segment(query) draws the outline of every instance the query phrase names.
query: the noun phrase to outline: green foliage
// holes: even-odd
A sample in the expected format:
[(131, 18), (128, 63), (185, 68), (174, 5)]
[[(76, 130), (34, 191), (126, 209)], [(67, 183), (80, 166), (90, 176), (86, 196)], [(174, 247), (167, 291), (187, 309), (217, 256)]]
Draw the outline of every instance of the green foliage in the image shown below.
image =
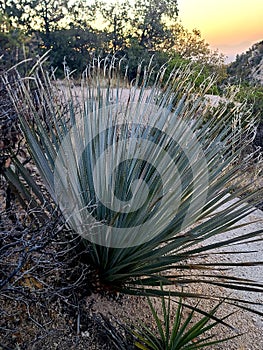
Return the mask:
[(239, 87), (238, 85), (238, 90), (239, 90), (236, 96), (237, 101), (241, 102), (247, 101), (247, 103), (253, 108), (253, 112), (256, 116), (258, 114), (262, 122), (263, 120), (263, 86), (251, 86), (243, 84), (242, 83)]
[[(42, 55), (46, 50), (50, 49), (50, 63), (53, 68), (57, 68), (60, 74), (63, 70), (63, 63), (66, 59), (69, 70), (73, 71), (77, 67), (80, 72), (87, 64), (87, 57), (94, 55), (105, 57), (110, 54), (120, 57), (126, 54), (131, 68), (129, 74), (130, 81), (135, 78), (137, 65), (143, 60), (147, 66), (153, 54), (155, 56), (156, 69), (160, 68), (165, 56), (165, 61), (176, 53), (184, 58), (202, 62), (211, 65), (219, 71), (221, 66), (218, 62), (220, 55), (213, 53), (203, 39), (197, 30), (190, 32), (177, 23), (178, 10), (177, 1), (157, 0), (144, 1), (138, 0), (131, 4), (126, 0), (118, 3), (99, 1), (89, 4), (83, 0), (72, 2), (63, 0), (41, 1), (37, 0), (31, 1), (24, 0), (19, 2), (11, 0), (7, 0), (1, 4), (2, 15), (6, 18), (10, 28), (8, 32), (16, 37), (16, 49), (22, 46), (27, 55), (22, 58), (32, 57), (36, 54)], [(5, 47), (9, 50), (14, 46), (12, 42), (12, 35), (4, 36)], [(21, 55), (12, 54), (9, 58), (16, 57), (16, 62), (21, 60)], [(94, 18), (99, 18), (103, 25), (98, 30), (97, 26), (98, 22)], [(167, 19), (171, 22), (168, 26)], [(21, 36), (23, 32), (23, 41)]]
[(105, 30), (107, 34), (106, 38), (108, 49), (112, 49), (113, 53), (115, 53), (120, 50), (124, 49), (127, 43), (127, 39), (128, 29), (131, 18), (131, 6), (129, 1), (123, 1), (119, 3), (115, 3), (96, 1), (96, 7), (99, 12), (102, 16), (104, 20), (107, 24)]
[[(37, 66), (33, 76), (26, 79), (17, 78), (18, 90), (12, 88), (6, 75), (5, 80), (16, 109), (31, 154), (50, 195), (61, 210), (68, 225), (84, 237), (84, 243), (90, 247), (89, 259), (97, 269), (101, 285), (132, 294), (162, 295), (166, 293), (158, 288), (161, 281), (163, 285), (175, 284), (206, 283), (232, 289), (262, 291), (262, 284), (251, 281), (245, 281), (229, 274), (222, 276), (220, 272), (220, 263), (211, 264), (204, 261), (200, 262), (200, 257), (230, 244), (260, 239), (261, 230), (240, 235), (230, 239), (224, 238), (224, 233), (240, 225), (239, 221), (253, 210), (246, 200), (256, 197), (254, 193), (239, 199), (243, 191), (231, 192), (231, 184), (239, 175), (239, 166), (237, 162), (241, 150), (246, 147), (247, 141), (240, 137), (242, 130), (238, 129), (232, 132), (233, 113), (243, 113), (242, 105), (226, 114), (224, 106), (220, 105), (213, 116), (218, 120), (204, 123), (205, 107), (204, 98), (208, 86), (195, 90), (191, 65), (173, 71), (162, 88), (166, 67), (160, 69), (153, 85), (148, 85), (155, 73), (151, 66), (142, 71), (138, 69), (136, 81), (128, 92), (129, 98), (123, 103), (121, 97), (125, 83), (119, 72), (121, 64), (114, 59), (102, 61), (94, 60), (84, 76), (79, 92), (71, 88), (72, 82), (68, 76), (63, 83), (50, 80), (42, 66)], [(205, 297), (198, 293), (174, 290), (170, 295), (177, 296)], [(116, 142), (116, 150), (105, 158), (100, 157)], [(122, 212), (122, 206), (131, 200), (132, 211)], [(118, 119), (122, 115), (132, 124), (119, 124)], [(129, 161), (117, 162), (121, 155), (126, 156)], [(116, 234), (115, 230), (124, 227), (122, 235)], [(102, 203), (112, 203), (114, 211)], [(90, 224), (90, 214), (98, 224)], [(137, 139), (141, 141), (134, 145), (129, 143)], [(148, 191), (143, 187), (144, 181), (148, 183)], [(156, 220), (153, 225), (148, 222), (152, 217)], [(245, 262), (246, 265), (256, 265), (256, 262)], [(190, 272), (192, 267), (197, 272), (193, 276)], [(242, 261), (230, 265), (239, 267)], [(172, 269), (178, 273), (165, 274)], [(213, 243), (205, 241), (213, 236)], [(227, 209), (220, 210), (223, 203)], [(164, 151), (170, 156), (164, 157)], [(107, 236), (103, 230), (106, 226)]]
[(25, 41), (25, 37), (22, 31), (18, 29), (15, 29), (10, 26), (9, 20), (7, 16), (0, 12), (0, 26), (1, 30), (0, 35), (0, 69), (2, 70), (10, 67), (17, 63), (17, 59), (22, 60), (23, 56), (22, 55), (23, 53), (22, 48)]
[(58, 70), (56, 75), (63, 77), (64, 73), (65, 64), (70, 71), (78, 71), (76, 72), (84, 71), (87, 66), (92, 58), (93, 55), (100, 55), (103, 45), (103, 37), (94, 31), (88, 28), (84, 30), (79, 28), (75, 29), (61, 30), (55, 31), (50, 34), (50, 40), (51, 50), (49, 54), (50, 58), (49, 60), (50, 64), (53, 68)]
[(155, 309), (151, 299), (147, 297), (150, 308), (155, 324), (157, 331), (150, 329), (147, 325), (143, 324), (136, 327), (136, 331), (132, 332), (138, 340), (135, 343), (136, 348), (144, 350), (192, 350), (206, 347), (221, 343), (238, 336), (238, 335), (216, 340), (214, 339), (215, 335), (213, 334), (208, 335), (207, 333), (212, 330), (221, 323), (225, 323), (214, 316), (218, 308), (222, 306), (222, 302), (218, 303), (213, 309), (200, 319), (198, 321), (194, 320), (195, 313), (199, 313), (197, 306), (192, 308), (191, 312), (186, 317), (183, 311), (185, 310), (183, 301), (180, 297), (174, 318), (172, 318), (171, 311), (172, 311), (170, 294), (167, 299), (163, 296), (161, 297), (162, 303), (162, 316), (158, 315), (158, 311)]
[[(40, 42), (36, 39), (38, 39), (35, 34), (26, 34), (24, 30), (19, 27), (12, 26), (11, 21), (8, 15), (4, 12), (0, 12), (0, 70), (3, 71), (30, 57), (32, 58), (38, 54), (39, 50)], [(22, 68), (25, 69), (25, 67)]]
[(149, 50), (156, 50), (161, 47), (165, 47), (164, 43), (171, 37), (171, 33), (165, 24), (164, 18), (167, 18), (175, 22), (178, 14), (178, 9), (177, 0), (163, 0), (159, 1), (155, 0), (149, 0), (145, 1), (137, 0), (134, 6), (134, 17), (131, 22), (133, 28), (135, 28), (135, 32), (134, 34), (138, 39), (139, 44)]
[(73, 3), (65, 0), (35, 0), (31, 1), (25, 0), (21, 0), (18, 2), (14, 0), (8, 0), (1, 3), (0, 7), (3, 13), (4, 13), (10, 18), (10, 22), (13, 27), (19, 27), (26, 31), (29, 33), (40, 30), (46, 34), (48, 41), (48, 36), (51, 31), (60, 29), (69, 24), (84, 10), (83, 6), (84, 2), (80, 0)]
[(180, 67), (186, 67), (191, 64), (192, 71), (191, 76), (192, 82), (195, 88), (198, 90), (198, 88), (203, 88), (204, 86), (209, 87), (207, 91), (208, 94), (219, 94), (218, 81), (214, 82), (214, 84), (210, 85), (210, 77), (213, 75), (217, 76), (213, 66), (210, 66), (201, 62), (193, 62), (188, 58), (184, 58), (179, 54), (175, 54), (171, 60), (169, 61), (165, 76), (167, 79), (173, 70), (177, 69)]
[[(125, 54), (125, 58), (129, 67), (127, 74), (128, 78), (130, 82), (136, 78), (138, 67), (138, 65), (142, 64), (142, 67), (147, 67), (151, 62), (156, 68), (156, 72), (160, 68), (167, 62), (169, 58), (169, 54), (166, 52), (156, 51), (158, 52), (151, 52), (147, 50), (142, 46), (141, 46), (136, 38), (132, 38), (128, 46), (123, 50), (123, 54)], [(154, 78), (153, 76), (149, 84), (154, 83)], [(122, 68), (126, 69), (125, 67)]]

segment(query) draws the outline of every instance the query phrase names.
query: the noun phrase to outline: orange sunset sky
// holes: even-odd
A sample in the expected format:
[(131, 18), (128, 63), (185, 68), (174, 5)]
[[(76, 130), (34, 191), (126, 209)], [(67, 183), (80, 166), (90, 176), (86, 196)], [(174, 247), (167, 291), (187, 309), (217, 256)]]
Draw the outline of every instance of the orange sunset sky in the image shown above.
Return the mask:
[(235, 59), (236, 54), (244, 52), (256, 42), (263, 40), (263, 0), (178, 0), (179, 14), (179, 18), (184, 26), (190, 30), (196, 28), (200, 30), (203, 38), (210, 44), (213, 49), (217, 48), (228, 57), (227, 62)]

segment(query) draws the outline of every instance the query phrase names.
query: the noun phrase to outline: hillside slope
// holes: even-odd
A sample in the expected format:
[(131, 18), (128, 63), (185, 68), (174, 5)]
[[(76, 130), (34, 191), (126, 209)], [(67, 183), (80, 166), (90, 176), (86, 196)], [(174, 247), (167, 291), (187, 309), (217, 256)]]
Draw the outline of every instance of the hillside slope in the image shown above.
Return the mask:
[(242, 54), (237, 56), (235, 61), (229, 65), (227, 70), (228, 76), (227, 83), (234, 84), (241, 84), (241, 90), (244, 99), (246, 99), (248, 103), (253, 105), (253, 112), (259, 116), (259, 123), (254, 143), (255, 146), (260, 146), (263, 150), (263, 41), (260, 41), (252, 46), (249, 50)]
[(263, 86), (263, 40), (253, 45), (249, 50), (242, 54), (237, 56), (235, 61), (229, 65), (228, 70), (229, 77), (231, 82), (238, 82), (242, 81), (254, 85), (259, 85)]

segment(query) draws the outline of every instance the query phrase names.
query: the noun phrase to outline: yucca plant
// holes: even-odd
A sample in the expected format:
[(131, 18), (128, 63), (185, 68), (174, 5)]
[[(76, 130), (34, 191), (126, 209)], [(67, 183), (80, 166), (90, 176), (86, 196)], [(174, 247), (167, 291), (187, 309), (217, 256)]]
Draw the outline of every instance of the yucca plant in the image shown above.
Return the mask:
[[(136, 349), (149, 350), (189, 350), (200, 349), (224, 342), (239, 336), (239, 334), (235, 334), (224, 338), (215, 338), (217, 334), (216, 333), (212, 334), (211, 332), (216, 330), (216, 326), (223, 322), (223, 319), (218, 319), (215, 315), (217, 311), (222, 305), (223, 301), (220, 302), (204, 316), (198, 319), (194, 319), (197, 310), (194, 306), (187, 316), (183, 313), (184, 305), (181, 297), (179, 300), (176, 311), (173, 318), (171, 314), (172, 309), (171, 304), (172, 299), (169, 295), (167, 299), (163, 296), (161, 297), (162, 305), (161, 315), (159, 315), (152, 302), (151, 298), (147, 297), (151, 312), (155, 325), (155, 330), (143, 323), (135, 327), (136, 328), (132, 332), (136, 338), (135, 345)], [(230, 314), (223, 318), (224, 320), (231, 315)], [(188, 304), (186, 308), (190, 308)], [(200, 317), (199, 310), (198, 312), (197, 312)]]
[[(57, 81), (44, 70), (41, 62), (35, 66), (30, 77), (18, 77), (15, 86), (9, 84), (8, 73), (3, 77), (17, 111), (22, 129), (26, 137), (29, 151), (53, 200), (60, 208), (68, 225), (83, 237), (83, 242), (91, 248), (89, 257), (96, 268), (101, 284), (131, 294), (145, 294), (162, 295), (169, 292), (158, 289), (159, 284), (176, 286), (170, 293), (175, 296), (209, 297), (195, 292), (180, 291), (176, 287), (197, 283), (206, 283), (232, 289), (262, 291), (262, 284), (230, 275), (222, 274), (220, 270), (226, 267), (227, 263), (210, 263), (201, 259), (219, 248), (238, 243), (262, 240), (262, 230), (224, 239), (224, 233), (241, 226), (239, 221), (254, 210), (246, 201), (254, 196), (240, 198), (241, 191), (233, 190), (232, 183), (239, 176), (240, 162), (240, 152), (250, 140), (254, 131), (254, 120), (243, 104), (236, 105), (229, 111), (221, 103), (211, 119), (206, 119), (208, 106), (204, 96), (216, 79), (212, 76), (196, 90), (191, 71), (191, 65), (174, 70), (165, 80), (165, 64), (157, 73), (151, 66), (138, 68), (137, 77), (126, 90), (127, 80), (120, 74), (123, 61), (96, 59), (83, 75), (80, 87), (74, 87), (69, 73), (63, 81)], [(228, 263), (232, 267), (254, 265), (262, 262), (245, 261), (240, 263)]]
[[(112, 349), (123, 350), (131, 349), (154, 350), (186, 350), (203, 348), (218, 344), (243, 335), (227, 323), (227, 319), (236, 312), (228, 313), (226, 316), (218, 318), (216, 313), (224, 307), (224, 298), (220, 301), (208, 312), (202, 311), (202, 316), (198, 307), (198, 303), (193, 307), (186, 303), (182, 298), (174, 299), (168, 294), (168, 297), (162, 296), (156, 301), (159, 307), (155, 307), (151, 298), (147, 296), (148, 303), (150, 308), (150, 315), (151, 325), (146, 324), (142, 319), (143, 315), (136, 322), (132, 321), (123, 323), (111, 315), (111, 320), (101, 314), (97, 319)], [(228, 336), (222, 337), (222, 329), (217, 326), (224, 326)], [(162, 284), (159, 288), (163, 291)]]

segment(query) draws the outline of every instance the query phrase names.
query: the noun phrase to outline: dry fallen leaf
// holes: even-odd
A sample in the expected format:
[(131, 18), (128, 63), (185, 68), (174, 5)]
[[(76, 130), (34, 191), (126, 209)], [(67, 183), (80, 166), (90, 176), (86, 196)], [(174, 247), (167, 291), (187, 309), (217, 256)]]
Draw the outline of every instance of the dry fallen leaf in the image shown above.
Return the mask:
[(6, 169), (10, 167), (11, 162), (11, 158), (10, 157), (5, 161), (5, 165), (4, 165)]

